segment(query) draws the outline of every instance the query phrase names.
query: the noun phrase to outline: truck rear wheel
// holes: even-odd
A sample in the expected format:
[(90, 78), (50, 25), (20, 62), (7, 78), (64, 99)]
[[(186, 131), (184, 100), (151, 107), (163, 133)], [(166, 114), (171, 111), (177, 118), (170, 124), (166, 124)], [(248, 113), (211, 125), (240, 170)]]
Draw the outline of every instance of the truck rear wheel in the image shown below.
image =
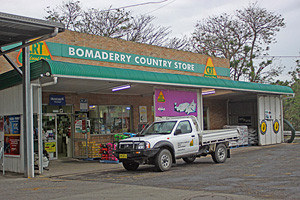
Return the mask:
[(138, 169), (139, 165), (139, 163), (132, 161), (123, 161), (122, 164), (123, 162), (123, 166), (126, 170), (131, 171), (136, 171)]
[(170, 169), (172, 165), (172, 156), (169, 150), (167, 149), (162, 149), (158, 154), (155, 159), (155, 165), (158, 171), (166, 171)]
[(223, 144), (218, 144), (216, 147), (215, 152), (214, 152), (211, 154), (212, 156), (213, 161), (216, 163), (224, 163), (226, 161), (227, 157), (227, 149), (225, 145)]
[(193, 163), (195, 161), (196, 157), (194, 156), (190, 157), (186, 157), (182, 159), (187, 163)]

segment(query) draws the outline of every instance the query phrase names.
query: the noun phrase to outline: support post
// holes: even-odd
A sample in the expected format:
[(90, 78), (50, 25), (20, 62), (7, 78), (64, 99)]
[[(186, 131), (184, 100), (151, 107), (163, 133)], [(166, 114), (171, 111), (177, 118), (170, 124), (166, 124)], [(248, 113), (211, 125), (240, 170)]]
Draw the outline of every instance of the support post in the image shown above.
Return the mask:
[[(30, 75), (30, 60), (29, 62), (30, 55), (29, 48), (28, 46), (22, 49), (22, 69), (23, 79), (22, 78), (23, 85), (23, 126), (24, 160), (24, 173), (25, 177), (30, 178), (34, 177), (34, 163), (33, 136), (33, 127), (31, 103), (32, 98), (31, 94)], [(23, 41), (23, 45), (25, 45), (27, 41)]]
[(197, 90), (197, 117), (201, 130), (204, 130), (203, 119), (203, 101), (202, 90), (201, 88)]

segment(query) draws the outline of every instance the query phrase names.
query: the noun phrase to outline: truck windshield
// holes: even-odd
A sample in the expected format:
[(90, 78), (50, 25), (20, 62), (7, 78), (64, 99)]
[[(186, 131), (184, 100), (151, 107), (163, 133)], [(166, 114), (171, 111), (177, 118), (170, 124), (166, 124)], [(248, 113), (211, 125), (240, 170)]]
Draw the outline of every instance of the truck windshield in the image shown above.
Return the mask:
[(176, 121), (168, 121), (166, 122), (156, 122), (149, 126), (150, 127), (146, 129), (142, 134), (142, 135), (146, 135), (161, 134), (170, 134), (172, 131), (176, 123)]

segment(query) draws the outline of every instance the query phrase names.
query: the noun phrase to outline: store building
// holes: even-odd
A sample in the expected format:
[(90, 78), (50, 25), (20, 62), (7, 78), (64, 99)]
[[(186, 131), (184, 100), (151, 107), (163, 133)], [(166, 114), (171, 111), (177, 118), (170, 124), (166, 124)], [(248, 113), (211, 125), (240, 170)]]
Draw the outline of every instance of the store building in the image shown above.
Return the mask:
[[(44, 147), (53, 159), (63, 156), (78, 158), (94, 158), (99, 156), (99, 144), (112, 142), (117, 138), (113, 136), (126, 132), (137, 133), (144, 124), (152, 122), (157, 118), (193, 115), (197, 117), (203, 129), (220, 129), (227, 125), (245, 125), (257, 139), (253, 142), (262, 145), (274, 144), (283, 142), (283, 130), (282, 97), (293, 95), (293, 91), (288, 87), (244, 82), (238, 82), (230, 80), (229, 60), (225, 59), (132, 42), (69, 31), (65, 31), (54, 38), (36, 44), (31, 47), (31, 60), (31, 73), (33, 100), (33, 132), (35, 138), (43, 137)], [(4, 59), (0, 57), (0, 115), (2, 119), (7, 118), (21, 127), (22, 121), (17, 118), (22, 114), (19, 102), (22, 91), (18, 74), (10, 68)], [(22, 167), (12, 167), (15, 160), (22, 159), (22, 152), (18, 152), (16, 156), (7, 154), (8, 170), (22, 172)], [(15, 62), (21, 63), (21, 52), (10, 52), (10, 57), (15, 59)], [(18, 143), (22, 144), (22, 136)]]

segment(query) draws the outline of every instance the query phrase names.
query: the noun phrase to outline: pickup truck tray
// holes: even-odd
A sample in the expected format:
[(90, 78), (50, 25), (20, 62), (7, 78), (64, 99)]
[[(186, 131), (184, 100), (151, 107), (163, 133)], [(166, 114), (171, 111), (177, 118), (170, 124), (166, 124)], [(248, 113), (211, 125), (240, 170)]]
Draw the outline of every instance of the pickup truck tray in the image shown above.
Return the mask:
[(200, 140), (200, 143), (203, 145), (213, 144), (216, 143), (230, 141), (234, 141), (239, 139), (239, 133), (237, 129), (222, 129), (218, 130), (210, 130), (202, 131), (199, 136)]

